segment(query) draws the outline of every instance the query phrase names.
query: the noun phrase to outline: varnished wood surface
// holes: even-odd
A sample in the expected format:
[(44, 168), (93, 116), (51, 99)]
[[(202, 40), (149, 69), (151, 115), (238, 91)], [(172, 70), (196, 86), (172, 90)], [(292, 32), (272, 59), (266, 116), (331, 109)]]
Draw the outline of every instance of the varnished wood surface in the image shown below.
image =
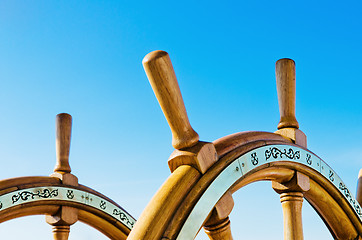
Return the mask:
[(305, 134), (300, 130), (295, 128), (282, 128), (274, 132), (282, 136), (292, 140), (293, 142), (294, 143), (305, 148), (307, 148), (307, 138)]
[(151, 85), (171, 129), (173, 138), (172, 139), (172, 144), (176, 149), (180, 149), (193, 146), (198, 142), (199, 138), (198, 134), (194, 131), (189, 122), (188, 118), (179, 86), (176, 77), (170, 58), (167, 52), (161, 51), (155, 51), (146, 55), (143, 60), (143, 65)]
[(43, 186), (47, 184), (50, 185), (57, 185), (61, 184), (61, 180), (57, 178), (54, 178), (46, 176), (28, 176), (30, 177), (25, 177), (11, 178), (0, 180), (0, 195), (1, 195), (14, 191), (26, 188), (41, 186)]
[(280, 135), (268, 132), (254, 131), (248, 131), (244, 132), (241, 132), (229, 135), (213, 141), (215, 147), (218, 155), (219, 157), (223, 157), (226, 153), (230, 153), (234, 151), (233, 150), (238, 148), (249, 143), (252, 143), (256, 141), (267, 141), (272, 140), (279, 141), (287, 143), (291, 143), (291, 141), (282, 137)]
[(184, 165), (176, 169), (156, 193), (142, 213), (131, 232), (127, 240), (152, 239), (161, 239), (166, 228), (171, 220), (175, 220), (174, 212), (178, 210), (179, 205), (184, 202), (184, 198), (193, 187), (201, 175), (196, 169), (190, 166)]
[(303, 233), (302, 216), (302, 212), (303, 194), (300, 192), (288, 192), (280, 194), (280, 197), (283, 211), (284, 231), (284, 240), (304, 240)]
[(61, 113), (56, 116), (56, 165), (54, 170), (55, 172), (59, 172), (70, 173), (71, 169), (69, 163), (70, 143), (71, 139), (71, 135), (72, 119), (71, 115), (65, 113)]
[(279, 103), (279, 107), (281, 119), (278, 125), (278, 129), (289, 127), (294, 128), (299, 128), (299, 125), (296, 119), (295, 114), (295, 94), (296, 88), (295, 83), (296, 85), (295, 72), (295, 64), (293, 60), (285, 58), (277, 61), (276, 64), (276, 76), (278, 99)]
[(177, 150), (177, 149), (173, 152), (169, 158), (168, 163), (169, 167), (172, 172), (180, 166), (184, 165), (188, 165), (192, 166), (203, 174), (218, 160), (218, 156), (215, 147), (212, 143), (199, 141), (198, 143), (191, 147), (181, 150)]
[(220, 222), (224, 222), (227, 217), (228, 219), (228, 217), (232, 211), (234, 206), (234, 202), (231, 191), (227, 191), (219, 200), (214, 207), (210, 214), (205, 223), (206, 226), (210, 226), (219, 224)]
[(358, 234), (361, 234), (361, 224), (353, 211), (351, 211), (350, 206), (343, 201), (339, 200), (343, 198), (331, 189), (330, 191), (327, 186), (327, 190), (318, 183), (313, 180), (310, 181), (311, 190), (303, 194), (308, 201), (319, 214), (319, 215), (328, 226), (331, 233), (334, 239), (355, 239)]
[(208, 236), (210, 240), (233, 240), (231, 229), (231, 226), (229, 218), (228, 217), (224, 219), (224, 221), (212, 226), (205, 226), (204, 229), (205, 232)]
[(69, 235), (70, 231), (70, 227), (68, 226), (53, 226), (53, 230), (52, 228), (53, 234), (53, 239), (56, 240), (68, 240)]
[(101, 232), (108, 237), (113, 240), (125, 240), (131, 231), (118, 222), (115, 222), (109, 219), (109, 217), (107, 216), (98, 215), (88, 211), (80, 210), (79, 211), (79, 220), (87, 224)]
[(356, 199), (359, 203), (361, 206), (362, 204), (362, 169), (360, 169), (358, 176), (357, 186)]

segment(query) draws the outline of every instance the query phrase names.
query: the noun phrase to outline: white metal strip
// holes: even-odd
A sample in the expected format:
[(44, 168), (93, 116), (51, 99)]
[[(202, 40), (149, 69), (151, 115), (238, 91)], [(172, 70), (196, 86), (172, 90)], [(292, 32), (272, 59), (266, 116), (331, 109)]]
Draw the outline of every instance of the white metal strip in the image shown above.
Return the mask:
[(127, 228), (132, 229), (136, 221), (136, 220), (125, 211), (121, 208), (117, 206), (105, 199), (91, 193), (71, 188), (56, 186), (43, 186), (32, 188), (24, 189), (8, 193), (0, 196), (0, 212), (6, 209), (22, 204), (30, 202), (53, 200), (59, 200), (79, 203), (90, 206), (99, 210), (109, 215), (119, 221), (123, 223)]
[(203, 222), (213, 207), (226, 191), (234, 182), (242, 176), (241, 170), (238, 161), (235, 161), (227, 167), (212, 183), (207, 190), (202, 196), (195, 206), (188, 219), (184, 225), (177, 239), (177, 240), (186, 239), (194, 239), (199, 230), (202, 226)]

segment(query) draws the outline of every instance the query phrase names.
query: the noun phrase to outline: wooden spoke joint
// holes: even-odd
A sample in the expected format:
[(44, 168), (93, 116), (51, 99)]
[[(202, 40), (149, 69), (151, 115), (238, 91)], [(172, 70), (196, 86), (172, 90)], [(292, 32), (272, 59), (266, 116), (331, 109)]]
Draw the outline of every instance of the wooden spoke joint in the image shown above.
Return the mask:
[(218, 157), (216, 150), (213, 143), (207, 142), (203, 142), (199, 141), (197, 144), (189, 148), (178, 150), (177, 149), (173, 152), (169, 158), (168, 163), (169, 167), (172, 173), (178, 166), (184, 165), (189, 165), (200, 171), (202, 174), (206, 172), (209, 167), (210, 167), (217, 161)]
[(274, 133), (276, 133), (284, 137), (284, 138), (291, 139), (293, 143), (294, 143), (303, 147), (307, 148), (307, 138), (305, 134), (299, 129), (293, 128), (283, 128), (278, 130)]

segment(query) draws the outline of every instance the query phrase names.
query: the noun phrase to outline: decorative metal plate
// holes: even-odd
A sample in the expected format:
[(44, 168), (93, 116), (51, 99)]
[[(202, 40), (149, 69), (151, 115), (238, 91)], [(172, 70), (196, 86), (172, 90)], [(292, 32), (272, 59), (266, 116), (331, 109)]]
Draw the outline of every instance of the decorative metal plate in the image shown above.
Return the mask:
[(17, 191), (11, 192), (0, 196), (0, 215), (3, 210), (25, 203), (48, 200), (59, 200), (79, 203), (90, 206), (99, 210), (105, 213), (124, 224), (127, 228), (132, 229), (136, 221), (136, 220), (125, 211), (121, 208), (117, 206), (105, 199), (91, 193), (81, 190), (58, 186), (42, 186), (44, 187), (39, 187), (24, 189)]

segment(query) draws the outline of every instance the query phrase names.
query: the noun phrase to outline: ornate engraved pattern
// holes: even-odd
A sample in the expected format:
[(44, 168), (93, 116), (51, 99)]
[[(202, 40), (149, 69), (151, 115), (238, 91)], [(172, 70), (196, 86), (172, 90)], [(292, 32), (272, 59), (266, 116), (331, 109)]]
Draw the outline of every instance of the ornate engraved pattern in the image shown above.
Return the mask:
[(258, 164), (258, 158), (256, 152), (255, 152), (251, 154), (251, 161), (254, 166)]
[(113, 211), (113, 215), (118, 216), (119, 216), (120, 220), (123, 222), (127, 222), (127, 224), (130, 224), (133, 228), (134, 223), (135, 222), (131, 221), (130, 220), (127, 216), (126, 214), (121, 211), (117, 209), (114, 209)]
[(350, 203), (351, 203), (355, 210), (357, 214), (361, 217), (362, 217), (362, 210), (360, 206), (357, 202), (352, 196), (347, 187), (342, 183), (339, 184), (339, 188), (343, 193), (344, 195)]
[(270, 148), (265, 151), (265, 156), (267, 161), (270, 157), (273, 157), (275, 159), (279, 158), (278, 157), (282, 158), (284, 154), (284, 156), (290, 159), (300, 159), (300, 151), (294, 151), (291, 147), (287, 152), (287, 149), (283, 149), (285, 150), (283, 151), (276, 147), (271, 147), (273, 148)]
[(101, 200), (100, 204), (100, 208), (104, 210), (106, 209), (106, 202), (102, 200)]
[(306, 156), (306, 161), (310, 166), (312, 164), (311, 155), (307, 153)]
[(331, 170), (329, 170), (329, 178), (333, 183), (334, 179), (334, 172)]
[(73, 199), (74, 198), (74, 194), (73, 190), (67, 190), (67, 198), (69, 199)]
[(1, 212), (14, 206), (31, 203), (31, 202), (51, 200), (52, 201), (65, 201), (77, 203), (86, 205), (97, 209), (101, 211), (114, 219), (114, 221), (118, 221), (122, 224), (129, 229), (133, 229), (132, 228), (136, 221), (135, 219), (120, 207), (106, 200), (99, 196), (93, 194), (86, 191), (65, 187), (52, 186), (45, 186), (41, 187), (37, 187), (19, 190), (14, 192), (7, 193), (0, 195), (0, 215)]
[(58, 189), (57, 189), (50, 191), (49, 189), (45, 189), (41, 192), (40, 190), (35, 193), (27, 191), (20, 192), (16, 195), (13, 195), (12, 198), (12, 202), (13, 204), (17, 202), (20, 199), (24, 201), (28, 200), (31, 196), (31, 199), (34, 199), (35, 197), (42, 198), (50, 198), (58, 196)]

